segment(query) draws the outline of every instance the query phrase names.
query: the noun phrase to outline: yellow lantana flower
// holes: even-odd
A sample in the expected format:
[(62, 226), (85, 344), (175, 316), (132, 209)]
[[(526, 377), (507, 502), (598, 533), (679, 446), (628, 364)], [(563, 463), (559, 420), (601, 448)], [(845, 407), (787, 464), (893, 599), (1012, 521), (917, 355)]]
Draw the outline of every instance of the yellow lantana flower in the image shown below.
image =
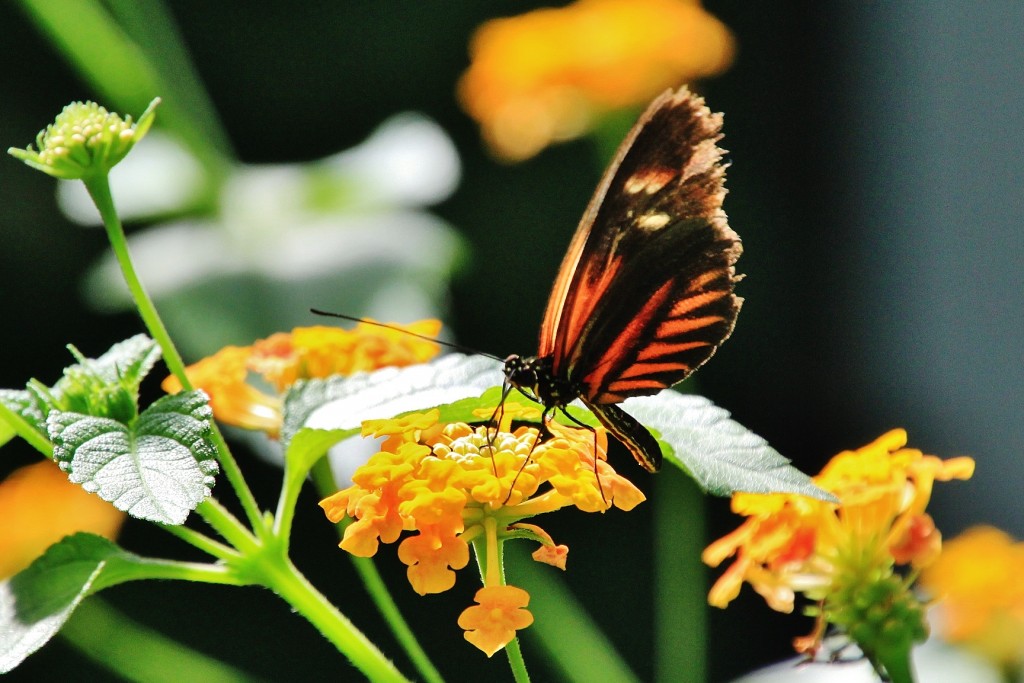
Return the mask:
[(709, 603), (722, 608), (738, 595), (743, 582), (749, 583), (776, 611), (792, 612), (796, 592), (820, 603), (818, 627), (810, 638), (797, 640), (798, 650), (815, 650), (827, 624), (834, 624), (849, 633), (869, 656), (892, 643), (879, 641), (888, 637), (902, 638), (899, 648), (925, 638), (923, 610), (895, 569), (898, 564), (920, 569), (934, 561), (941, 549), (941, 536), (925, 511), (935, 482), (971, 478), (975, 462), (965, 457), (943, 460), (906, 447), (907, 432), (896, 429), (856, 451), (844, 451), (833, 458), (813, 481), (818, 487), (837, 496), (840, 505), (790, 494), (735, 494), (732, 509), (748, 518), (737, 530), (709, 545), (702, 559), (714, 568), (731, 556), (736, 559), (710, 590)]
[(468, 608), (458, 620), (468, 640), (490, 656), (514, 639), (516, 631), (532, 624), (527, 592), (504, 583), (501, 569), (502, 543), (509, 538), (529, 538), (549, 549), (534, 558), (564, 568), (566, 547), (557, 545), (542, 529), (519, 521), (571, 505), (588, 512), (606, 511), (611, 505), (628, 511), (644, 500), (643, 494), (605, 462), (606, 434), (550, 423), (551, 439), (538, 443), (539, 430), (523, 426), (510, 432), (511, 410), (507, 411), (497, 429), (460, 423), (442, 424), (436, 409), (428, 413), (363, 423), (363, 436), (387, 436), (379, 452), (353, 474), (353, 485), (320, 502), (330, 521), (354, 520), (346, 529), (340, 547), (357, 556), (372, 556), (381, 543), (396, 542), (403, 531), (416, 532), (402, 541), (397, 550), (413, 589), (420, 594), (443, 592), (455, 585), (455, 572), (469, 564), (469, 544), (474, 544), (483, 569), (484, 587), (476, 596), (477, 605)]
[(598, 117), (612, 110), (644, 104), (665, 89), (722, 72), (731, 62), (735, 49), (732, 35), (720, 21), (706, 12), (697, 0), (579, 0), (563, 8), (535, 10), (519, 16), (488, 21), (477, 30), (470, 45), (471, 65), (458, 84), (459, 96), (466, 111), (480, 123), (485, 140), (499, 157), (513, 161), (528, 158), (550, 143), (579, 136), (591, 128)]
[(94, 533), (112, 540), (116, 537), (126, 515), (98, 496), (89, 494), (80, 486), (69, 482), (67, 477), (53, 461), (45, 460), (18, 469), (0, 483), (0, 519), (4, 520), (0, 540), (0, 580), (10, 577), (25, 568), (51, 545), (68, 535), (82, 531)]
[(1018, 542), (1005, 533), (992, 527), (981, 526), (969, 529), (946, 544), (939, 559), (922, 574), (922, 586), (937, 599), (937, 627), (940, 634), (947, 642), (964, 646), (986, 658), (1006, 673), (1019, 672), (1024, 668), (1024, 553), (1024, 542)]
[[(436, 336), (440, 330), (440, 321), (425, 320), (404, 326), (395, 325), (390, 329), (367, 323), (360, 323), (352, 331), (326, 326), (300, 327), (288, 333), (278, 333), (245, 347), (229, 346), (185, 369), (192, 384), (209, 395), (215, 418), (226, 424), (278, 434), (282, 419), (281, 395), (298, 380), (350, 374), (392, 366), (405, 366), (424, 362), (437, 354), (438, 344), (406, 334), (403, 330), (426, 336)], [(180, 382), (172, 376), (165, 379), (162, 386), (167, 393), (176, 393), (182, 390)]]

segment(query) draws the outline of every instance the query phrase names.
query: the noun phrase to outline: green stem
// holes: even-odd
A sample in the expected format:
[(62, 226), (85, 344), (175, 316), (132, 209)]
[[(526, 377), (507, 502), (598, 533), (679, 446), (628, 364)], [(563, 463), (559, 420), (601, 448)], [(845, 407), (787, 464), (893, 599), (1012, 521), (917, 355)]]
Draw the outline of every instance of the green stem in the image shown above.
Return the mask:
[[(296, 468), (286, 455), (282, 480), (282, 486), (274, 518), (273, 529), (273, 535), (283, 543), (286, 553), (289, 546), (291, 528), (293, 522), (297, 500), (308, 471), (304, 468)], [(326, 457), (321, 459), (326, 462)]]
[(167, 532), (175, 536), (196, 548), (220, 560), (231, 560), (236, 559), (240, 556), (234, 549), (218, 542), (199, 532), (184, 526), (168, 525), (161, 524), (160, 527)]
[(11, 410), (4, 404), (0, 401), (0, 418), (9, 424), (15, 431), (18, 435), (46, 457), (53, 460), (53, 447), (49, 440), (42, 435), (17, 413)]
[(104, 589), (130, 581), (143, 580), (178, 580), (220, 585), (243, 586), (254, 583), (233, 567), (225, 564), (216, 564), (185, 562), (153, 558), (127, 557), (113, 556), (107, 559), (102, 571), (90, 588), (91, 593), (96, 593)]
[(524, 638), (530, 642), (532, 651), (540, 653), (548, 666), (559, 673), (562, 680), (583, 682), (598, 681), (605, 683), (638, 683), (639, 679), (630, 669), (614, 645), (597, 626), (584, 607), (552, 568), (532, 560), (523, 543), (506, 547), (506, 558), (515, 570), (517, 584), (528, 589), (531, 596), (529, 608), (535, 617), (534, 623), (524, 631)]
[(394, 681), (407, 681), (391, 661), (321, 594), (315, 589), (287, 558), (282, 556), (282, 562), (265, 563), (260, 566), (261, 582), (290, 604), (294, 610), (303, 616), (365, 675), (367, 679), (377, 682)]
[[(137, 308), (151, 336), (161, 348), (164, 360), (172, 374), (177, 378), (186, 390), (193, 388), (185, 371), (185, 365), (153, 303), (136, 273), (128, 248), (123, 227), (115, 209), (107, 175), (101, 174), (82, 179), (103, 220), (109, 240)], [(241, 503), (253, 528), (261, 529), (262, 519), (257, 503), (223, 437), (214, 423), (212, 437), (219, 454), (218, 460)]]
[(506, 645), (504, 649), (509, 662), (510, 668), (517, 683), (528, 683), (530, 679), (521, 650), (518, 636)]
[[(474, 542), (474, 548), (479, 551), (482, 544), (487, 550), (486, 555), (489, 561), (494, 561), (496, 566), (490, 566), (485, 562), (481, 562), (481, 573), (485, 577), (485, 585), (492, 585), (487, 582), (486, 578), (497, 574), (500, 585), (506, 585), (504, 543), (497, 540), (497, 535), (490, 530), (483, 537)], [(515, 681), (519, 683), (528, 683), (530, 678), (520, 646), (518, 636), (506, 644), (504, 649)], [(485, 524), (490, 525), (496, 523), (492, 516), (485, 520)], [(475, 552), (479, 562), (482, 554)]]
[[(158, 683), (170, 683), (183, 680), (202, 681), (206, 683), (241, 683), (254, 680), (252, 676), (185, 646), (129, 618), (96, 595), (78, 605), (71, 619), (60, 630), (60, 637), (84, 656), (115, 673), (125, 680), (148, 681)], [(131, 646), (125, 647), (125, 634), (130, 634)]]
[(893, 683), (915, 683), (916, 679), (910, 656), (910, 646), (903, 648), (894, 648), (878, 653), (877, 657), (868, 657), (875, 666), (877, 672), (880, 663), (888, 677), (884, 679)]
[(197, 506), (196, 510), (206, 522), (234, 547), (244, 554), (249, 554), (256, 551), (260, 545), (257, 540), (216, 498), (209, 497)]
[[(419, 643), (389, 592), (372, 559), (350, 556), (350, 560), (360, 577), (364, 586), (381, 615), (423, 679), (431, 683), (442, 683), (443, 679)], [(310, 472), (315, 486), (320, 495), (325, 497), (335, 492), (338, 488), (331, 471), (329, 462), (326, 456), (319, 459)], [(344, 529), (352, 522), (348, 518), (336, 525), (340, 538), (344, 533)]]
[(705, 572), (700, 557), (705, 539), (704, 510), (704, 496), (693, 481), (676, 468), (667, 468), (656, 480), (651, 500), (654, 510), (655, 563), (653, 568), (655, 637), (654, 648), (654, 680), (678, 683), (698, 683), (707, 680), (707, 610)]

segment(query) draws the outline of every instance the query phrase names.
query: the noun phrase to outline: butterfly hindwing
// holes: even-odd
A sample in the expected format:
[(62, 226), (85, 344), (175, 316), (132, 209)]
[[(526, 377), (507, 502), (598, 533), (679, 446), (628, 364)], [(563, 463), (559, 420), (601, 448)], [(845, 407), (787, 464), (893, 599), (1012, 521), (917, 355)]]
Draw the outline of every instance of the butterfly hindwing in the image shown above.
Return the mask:
[(602, 425), (630, 450), (637, 462), (649, 472), (657, 472), (660, 468), (662, 461), (662, 454), (660, 445), (650, 432), (638, 421), (618, 406), (614, 404), (597, 404), (586, 402), (588, 407), (600, 421)]
[(614, 404), (629, 396), (651, 394), (680, 381), (710, 357), (731, 331), (742, 301), (732, 293), (737, 277), (733, 267), (741, 251), (739, 238), (729, 227), (721, 207), (725, 192), (722, 153), (716, 143), (720, 139), (721, 117), (708, 111), (702, 99), (683, 90), (664, 94), (649, 107), (624, 142), (591, 201), (559, 273), (541, 332), (540, 356), (552, 356), (554, 373), (571, 381), (589, 404)]

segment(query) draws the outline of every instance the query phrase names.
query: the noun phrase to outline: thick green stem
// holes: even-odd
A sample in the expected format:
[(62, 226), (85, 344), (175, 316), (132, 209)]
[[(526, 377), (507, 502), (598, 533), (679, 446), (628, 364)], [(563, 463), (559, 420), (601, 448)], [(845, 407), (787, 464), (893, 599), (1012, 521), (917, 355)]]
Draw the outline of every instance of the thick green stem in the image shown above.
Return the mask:
[[(160, 683), (189, 680), (207, 683), (242, 683), (253, 680), (250, 675), (172, 640), (146, 626), (129, 619), (96, 595), (78, 605), (73, 616), (60, 631), (61, 638), (85, 656), (126, 680), (149, 681)], [(125, 633), (131, 634), (131, 647), (125, 647)]]
[[(404, 619), (371, 558), (349, 557), (360, 577), (364, 586), (381, 615), (423, 679), (431, 683), (442, 683), (443, 679), (440, 674), (418, 642), (412, 630)], [(327, 457), (323, 457), (312, 467), (311, 474), (315, 485), (320, 495), (326, 497), (337, 490)], [(351, 522), (346, 519), (336, 525), (340, 537)]]
[[(108, 178), (104, 173), (84, 179), (84, 183), (102, 218), (109, 240), (135, 304), (150, 334), (160, 347), (169, 370), (187, 390), (193, 388), (185, 372), (185, 365), (152, 301), (138, 277), (131, 259), (124, 230), (116, 211), (110, 190)], [(218, 460), (241, 503), (253, 528), (260, 529), (262, 522), (261, 515), (255, 499), (216, 425), (213, 425), (213, 440), (218, 450)]]
[(144, 580), (177, 580), (222, 585), (241, 586), (250, 585), (254, 582), (226, 564), (195, 563), (151, 558), (123, 558), (114, 556), (107, 559), (103, 570), (91, 587), (91, 591), (95, 593), (109, 587), (131, 581)]
[(705, 573), (700, 558), (705, 540), (704, 509), (704, 496), (691, 479), (675, 468), (667, 468), (657, 477), (651, 502), (654, 507), (655, 560), (653, 570), (655, 632), (654, 667), (656, 681), (679, 683), (700, 683), (707, 680), (707, 610)]
[(304, 617), (363, 673), (368, 680), (383, 682), (390, 681), (407, 681), (390, 660), (320, 593), (312, 586), (287, 558), (283, 558), (283, 562), (268, 563), (260, 567), (261, 582), (272, 590)]

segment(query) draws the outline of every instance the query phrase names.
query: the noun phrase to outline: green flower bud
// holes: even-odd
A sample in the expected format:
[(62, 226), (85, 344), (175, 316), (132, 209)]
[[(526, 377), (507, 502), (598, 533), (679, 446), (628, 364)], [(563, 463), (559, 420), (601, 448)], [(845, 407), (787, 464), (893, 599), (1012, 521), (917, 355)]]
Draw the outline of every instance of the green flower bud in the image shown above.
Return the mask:
[(130, 115), (124, 119), (93, 102), (74, 102), (66, 106), (52, 124), (38, 134), (36, 140), (37, 152), (30, 144), (26, 149), (10, 148), (7, 152), (34, 168), (57, 178), (71, 180), (106, 175), (148, 131), (155, 117), (155, 107), (161, 100), (157, 98), (152, 101), (135, 124)]

